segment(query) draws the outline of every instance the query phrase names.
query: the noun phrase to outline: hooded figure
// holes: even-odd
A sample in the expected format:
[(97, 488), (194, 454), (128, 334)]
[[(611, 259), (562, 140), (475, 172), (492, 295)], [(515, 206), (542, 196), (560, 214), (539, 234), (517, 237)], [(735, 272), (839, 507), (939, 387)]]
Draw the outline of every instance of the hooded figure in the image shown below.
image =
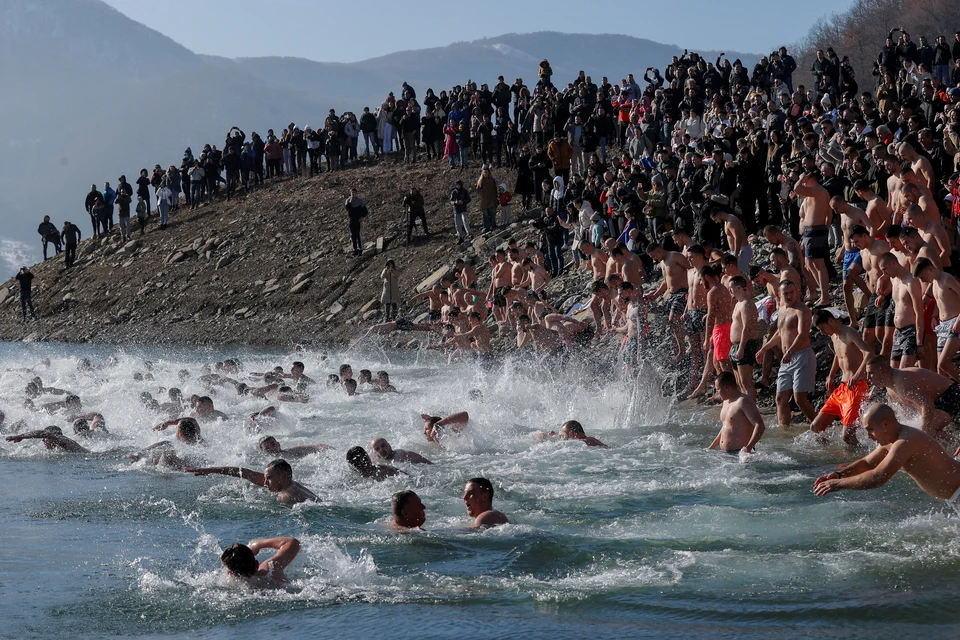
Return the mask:
[(556, 211), (560, 211), (564, 209), (566, 203), (565, 202), (566, 192), (563, 178), (560, 176), (556, 176), (553, 181), (553, 188), (550, 194), (550, 206)]

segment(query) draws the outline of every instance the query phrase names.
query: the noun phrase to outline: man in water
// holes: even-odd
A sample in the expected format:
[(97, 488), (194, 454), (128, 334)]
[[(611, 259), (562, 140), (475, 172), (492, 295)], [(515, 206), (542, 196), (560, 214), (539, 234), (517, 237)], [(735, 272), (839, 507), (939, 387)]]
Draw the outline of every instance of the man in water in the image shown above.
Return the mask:
[(584, 442), (587, 446), (594, 447), (606, 447), (606, 445), (596, 438), (592, 437), (586, 436), (582, 424), (575, 420), (568, 420), (562, 426), (560, 432), (561, 438), (565, 440), (576, 440)]
[[(183, 470), (188, 466), (176, 453), (170, 441), (165, 440), (156, 443), (140, 451), (126, 456), (132, 463), (146, 457), (150, 457), (152, 464)], [(168, 422), (176, 425), (176, 439), (180, 442), (187, 445), (195, 445), (201, 443), (200, 426), (195, 418), (185, 417)], [(165, 423), (154, 428), (155, 431), (162, 425), (164, 431), (169, 425)]]
[(960, 424), (960, 386), (951, 379), (931, 371), (919, 368), (893, 369), (888, 361), (882, 355), (870, 357), (867, 363), (867, 375), (869, 383), (875, 387), (884, 387), (895, 399), (920, 411), (922, 430), (932, 435), (938, 435), (951, 421)]
[(213, 401), (209, 396), (202, 396), (198, 399), (196, 407), (192, 416), (201, 421), (207, 422), (215, 420), (227, 420), (229, 416), (215, 409)]
[[(229, 575), (242, 579), (257, 587), (273, 587), (282, 585), (288, 581), (283, 571), (295, 558), (300, 550), (300, 544), (297, 539), (290, 537), (277, 537), (279, 538), (253, 540), (246, 545), (235, 543), (229, 546), (221, 556), (221, 561)], [(276, 553), (263, 562), (258, 562), (256, 556), (262, 549), (276, 549)]]
[[(822, 433), (836, 420), (840, 420), (843, 427), (843, 441), (852, 446), (859, 444), (855, 433), (860, 421), (861, 404), (869, 397), (869, 386), (866, 381), (866, 368), (868, 360), (874, 354), (856, 330), (843, 324), (828, 310), (822, 309), (817, 312), (816, 325), (820, 332), (831, 339), (834, 355), (832, 366), (826, 382), (826, 390), (830, 395), (811, 424), (811, 432)], [(841, 374), (841, 383), (835, 386), (835, 377), (838, 370)]]
[(268, 435), (260, 439), (259, 443), (259, 447), (262, 452), (269, 455), (295, 459), (300, 458), (332, 448), (325, 444), (303, 445), (286, 448), (282, 448), (279, 442), (272, 436)]
[(393, 449), (387, 440), (381, 437), (377, 437), (370, 444), (374, 460), (381, 459), (392, 462), (419, 464), (434, 464), (429, 460), (416, 452), (400, 449)]
[(354, 446), (347, 451), (346, 455), (346, 459), (349, 464), (364, 477), (376, 480), (381, 481), (388, 477), (404, 474), (402, 471), (392, 466), (383, 464), (377, 465), (372, 462), (369, 456), (363, 448), (359, 446)]
[(466, 411), (451, 414), (443, 418), (436, 416), (431, 416), (427, 414), (421, 414), (421, 417), (424, 421), (424, 434), (428, 442), (442, 447), (441, 440), (447, 427), (454, 433), (460, 433), (467, 425), (470, 417)]
[(318, 497), (308, 489), (294, 480), (292, 468), (286, 460), (277, 459), (268, 464), (263, 473), (240, 467), (208, 467), (204, 468), (188, 467), (183, 471), (199, 476), (205, 476), (213, 474), (222, 475), (246, 479), (253, 484), (263, 487), (272, 493), (276, 493), (278, 502), (285, 504), (294, 504), (309, 501), (319, 501)]
[(899, 423), (892, 409), (887, 404), (873, 404), (864, 414), (863, 422), (867, 435), (879, 445), (867, 456), (834, 472), (823, 475), (816, 480), (813, 490), (816, 495), (821, 497), (833, 492), (846, 489), (863, 490), (878, 488), (890, 480), (902, 468), (923, 491), (934, 498), (944, 500), (956, 508), (960, 508), (960, 462), (951, 457), (934, 438), (920, 430)]
[(756, 445), (760, 440), (765, 430), (765, 425), (756, 403), (747, 395), (742, 392), (735, 376), (732, 372), (722, 371), (714, 382), (718, 396), (723, 400), (720, 416), (722, 428), (708, 449), (720, 448), (722, 452), (737, 456), (740, 452), (752, 453)]
[(392, 498), (392, 512), (393, 518), (392, 527), (397, 530), (403, 531), (415, 528), (421, 528), (425, 522), (425, 508), (420, 498), (414, 491), (408, 490), (404, 490), (394, 494)]
[(6, 437), (7, 441), (19, 443), (26, 439), (40, 439), (46, 448), (52, 450), (56, 450), (73, 453), (90, 453), (90, 451), (75, 441), (63, 435), (62, 430), (56, 426), (50, 426), (44, 429)]
[(501, 525), (509, 522), (506, 516), (501, 512), (492, 508), (492, 503), (494, 495), (494, 487), (488, 479), (480, 477), (470, 479), (466, 484), (463, 496), (463, 500), (466, 507), (467, 514), (474, 519), (473, 527), (477, 528)]

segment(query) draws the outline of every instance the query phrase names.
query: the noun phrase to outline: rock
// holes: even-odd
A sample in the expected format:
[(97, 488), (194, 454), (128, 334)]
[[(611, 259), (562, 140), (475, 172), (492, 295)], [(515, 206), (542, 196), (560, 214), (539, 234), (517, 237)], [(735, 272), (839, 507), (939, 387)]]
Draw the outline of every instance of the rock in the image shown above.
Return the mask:
[(328, 313), (331, 317), (342, 312), (344, 308), (342, 304), (338, 302), (334, 302), (328, 309)]
[(9, 289), (4, 287), (4, 288), (0, 289), (0, 304), (1, 304), (7, 300), (8, 296), (10, 296), (10, 291)]
[(168, 264), (175, 264), (181, 262), (185, 260), (187, 256), (182, 251), (178, 251), (170, 256), (167, 261)]
[(275, 284), (266, 288), (265, 288), (263, 293), (266, 295), (274, 292), (280, 289), (281, 288), (279, 284)]
[(121, 253), (130, 254), (134, 253), (139, 245), (139, 240), (131, 240), (124, 245), (121, 249)]
[(379, 299), (374, 298), (360, 308), (360, 313), (363, 314), (370, 310), (377, 310), (381, 307), (381, 303)]
[(579, 300), (579, 296), (570, 296), (564, 300), (560, 307), (560, 308), (563, 313), (567, 313)]
[(258, 280), (254, 282), (254, 286), (264, 286), (265, 284), (266, 283), (262, 280)]
[(247, 312), (242, 316), (246, 319), (252, 318), (255, 314), (256, 316), (256, 312), (255, 310), (251, 310)]
[(429, 312), (424, 312), (416, 317), (414, 321), (416, 324), (420, 324), (425, 323), (429, 321)]
[(301, 293), (306, 291), (312, 283), (312, 279), (306, 278), (308, 279), (303, 280), (296, 284), (290, 289), (290, 293), (295, 294)]
[(363, 313), (361, 317), (365, 320), (369, 320), (375, 316), (379, 313), (379, 309), (372, 309), (364, 313)]
[(233, 256), (228, 255), (219, 259), (215, 266), (215, 269), (220, 269), (227, 266), (233, 261)]
[(293, 280), (293, 284), (296, 285), (312, 276), (317, 270), (315, 266), (314, 268), (304, 272), (299, 273), (295, 276)]
[(67, 294), (63, 296), (63, 302), (67, 303), (76, 301), (76, 298), (73, 293), (67, 293)]
[(417, 293), (421, 293), (429, 289), (439, 282), (442, 277), (450, 271), (450, 267), (444, 265), (436, 270), (427, 278), (419, 283), (415, 289)]
[(278, 282), (278, 278), (272, 278), (263, 283), (264, 288), (265, 287), (270, 287), (274, 285)]
[(235, 317), (236, 316), (243, 316), (250, 311), (248, 307), (242, 307), (234, 312)]
[(379, 236), (376, 241), (376, 253), (378, 254), (383, 252), (384, 248), (384, 238), (383, 236)]

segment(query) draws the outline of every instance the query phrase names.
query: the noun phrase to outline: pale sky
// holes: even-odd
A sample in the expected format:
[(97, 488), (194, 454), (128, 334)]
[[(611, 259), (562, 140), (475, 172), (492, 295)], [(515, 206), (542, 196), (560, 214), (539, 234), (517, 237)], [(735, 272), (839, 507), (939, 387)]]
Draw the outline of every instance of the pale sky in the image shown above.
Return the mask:
[(402, 2), (378, 0), (343, 1), (317, 0), (199, 0), (156, 3), (152, 0), (104, 0), (129, 17), (169, 37), (196, 53), (230, 57), (295, 56), (323, 62), (352, 62), (403, 50), (427, 48), (511, 33), (546, 31), (622, 34), (698, 50), (733, 50), (759, 54), (802, 39), (816, 20), (832, 12), (843, 12), (853, 0), (805, 0), (801, 3), (772, 0), (686, 0), (681, 2), (657, 0), (550, 0), (487, 0), (479, 2)]

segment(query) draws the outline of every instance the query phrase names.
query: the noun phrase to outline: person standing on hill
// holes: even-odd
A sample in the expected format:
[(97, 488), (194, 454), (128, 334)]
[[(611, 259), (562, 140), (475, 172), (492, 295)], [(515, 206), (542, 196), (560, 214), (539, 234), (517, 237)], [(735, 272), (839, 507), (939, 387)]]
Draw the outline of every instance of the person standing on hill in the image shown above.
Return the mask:
[(384, 308), (384, 317), (387, 322), (396, 321), (398, 310), (398, 305), (400, 300), (399, 277), (399, 272), (393, 260), (387, 260), (385, 267), (380, 275), (383, 282), (383, 286), (381, 296), (381, 302)]
[(20, 295), (22, 314), (22, 321), (26, 323), (27, 317), (27, 308), (29, 305), (30, 313), (35, 321), (38, 319), (32, 303), (32, 281), (34, 276), (25, 265), (23, 266), (16, 277), (20, 287)]
[(477, 182), (476, 189), (479, 194), (482, 215), (483, 231), (488, 232), (497, 228), (497, 219), (496, 212), (498, 201), (498, 189), (497, 184), (491, 174), (491, 170), (485, 165)]
[(136, 181), (137, 187), (137, 196), (143, 199), (147, 204), (147, 215), (149, 215), (150, 200), (151, 200), (149, 188), (151, 185), (150, 180), (148, 177), (148, 172), (146, 168), (142, 168)]
[(102, 231), (105, 235), (108, 231), (112, 231), (114, 224), (114, 205), (116, 197), (116, 191), (110, 187), (110, 183), (105, 181), (103, 192), (102, 192), (104, 204), (106, 208), (105, 212), (106, 224), (101, 222)]
[(69, 269), (74, 264), (76, 257), (76, 248), (81, 238), (81, 232), (77, 226), (66, 220), (60, 234), (64, 244), (65, 267)]
[(366, 155), (378, 155), (377, 139), (376, 135), (377, 131), (377, 118), (370, 111), (369, 107), (365, 106), (359, 122), (360, 130), (363, 134), (364, 138)]
[(407, 239), (406, 244), (409, 246), (417, 218), (421, 220), (424, 235), (429, 236), (425, 212), (424, 199), (422, 195), (417, 187), (411, 187), (410, 192), (403, 199), (403, 205), (406, 209), (408, 214), (408, 218)]
[(353, 255), (356, 257), (361, 255), (363, 251), (363, 246), (361, 238), (361, 222), (368, 212), (363, 200), (358, 197), (356, 189), (351, 189), (350, 195), (345, 202), (345, 210), (347, 214), (353, 249)]
[(95, 184), (92, 184), (90, 192), (86, 195), (85, 202), (85, 208), (90, 217), (94, 236), (98, 235), (98, 227), (97, 212), (98, 208), (103, 206), (103, 197)]
[(463, 242), (464, 238), (472, 238), (467, 221), (467, 206), (471, 200), (469, 193), (463, 186), (463, 181), (459, 179), (451, 193), (450, 201), (453, 206), (454, 214), (454, 220), (458, 244)]
[(38, 233), (41, 235), (44, 260), (47, 260), (47, 255), (48, 243), (54, 244), (57, 256), (61, 251), (61, 239), (60, 234), (55, 225), (50, 222), (50, 216), (44, 216), (43, 222), (38, 226)]
[(116, 198), (116, 203), (118, 207), (118, 219), (122, 241), (129, 241), (130, 233), (130, 212), (132, 197), (130, 193), (124, 189), (119, 189)]

